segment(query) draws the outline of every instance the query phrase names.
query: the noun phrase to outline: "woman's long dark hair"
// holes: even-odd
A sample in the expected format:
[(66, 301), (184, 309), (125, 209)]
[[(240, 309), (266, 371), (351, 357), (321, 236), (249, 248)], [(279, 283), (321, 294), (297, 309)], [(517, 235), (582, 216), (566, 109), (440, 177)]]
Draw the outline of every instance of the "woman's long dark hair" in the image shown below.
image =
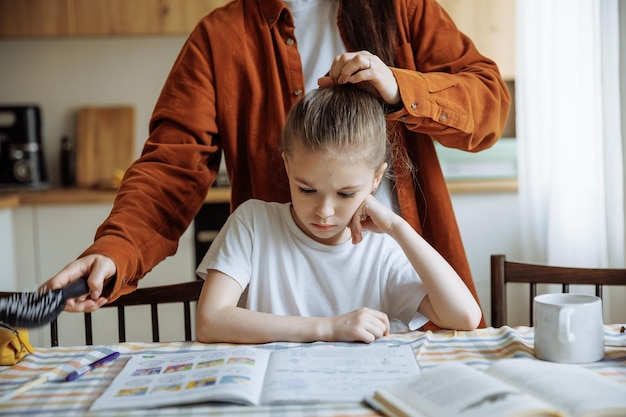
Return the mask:
[(394, 11), (394, 2), (390, 0), (342, 0), (342, 11), (339, 17), (348, 45), (356, 50), (367, 50), (380, 58), (389, 66), (395, 66), (396, 32), (396, 19)]

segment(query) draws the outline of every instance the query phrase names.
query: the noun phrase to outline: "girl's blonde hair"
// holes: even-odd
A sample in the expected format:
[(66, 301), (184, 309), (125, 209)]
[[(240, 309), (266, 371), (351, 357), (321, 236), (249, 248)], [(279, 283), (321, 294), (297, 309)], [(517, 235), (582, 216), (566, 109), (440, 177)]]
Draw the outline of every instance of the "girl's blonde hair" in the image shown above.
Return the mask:
[(293, 150), (299, 147), (316, 152), (325, 152), (351, 156), (347, 163), (354, 162), (365, 163), (374, 169), (381, 167), (383, 163), (388, 161), (389, 151), (386, 122), (383, 104), (370, 94), (356, 87), (347, 85), (313, 90), (307, 93), (289, 112), (281, 137), (281, 150), (287, 158)]

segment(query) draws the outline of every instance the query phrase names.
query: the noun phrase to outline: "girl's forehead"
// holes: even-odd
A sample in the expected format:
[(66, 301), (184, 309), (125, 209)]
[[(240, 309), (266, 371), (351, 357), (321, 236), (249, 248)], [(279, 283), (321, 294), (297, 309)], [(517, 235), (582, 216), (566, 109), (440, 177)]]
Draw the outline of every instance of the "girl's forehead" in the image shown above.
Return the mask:
[(311, 159), (322, 160), (328, 162), (337, 162), (346, 165), (366, 165), (366, 154), (362, 151), (355, 149), (350, 150), (346, 149), (336, 148), (310, 149), (303, 146), (298, 146), (291, 151), (291, 157), (295, 159)]
[(335, 154), (329, 152), (299, 151), (291, 154), (287, 159), (289, 166), (289, 174), (292, 179), (317, 187), (328, 186), (335, 188), (343, 188), (351, 186), (358, 186), (370, 181), (375, 174), (373, 169), (360, 158), (355, 158), (351, 155), (345, 153)]

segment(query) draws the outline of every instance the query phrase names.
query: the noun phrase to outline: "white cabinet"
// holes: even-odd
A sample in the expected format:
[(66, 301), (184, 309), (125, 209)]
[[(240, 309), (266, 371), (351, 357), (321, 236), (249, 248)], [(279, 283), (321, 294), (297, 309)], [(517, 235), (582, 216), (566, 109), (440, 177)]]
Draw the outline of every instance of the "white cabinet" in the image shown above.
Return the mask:
[[(14, 221), (17, 275), (20, 280), (18, 284), (20, 290), (30, 289), (44, 282), (77, 257), (92, 243), (97, 228), (110, 212), (111, 203), (100, 204), (34, 205), (21, 207), (14, 209)], [(194, 280), (194, 255), (192, 227), (182, 236), (176, 255), (168, 258), (152, 270), (141, 282), (140, 286), (150, 286)], [(83, 314), (63, 313), (59, 320), (59, 345), (81, 345), (85, 343), (83, 332)], [(93, 315), (93, 327), (98, 330), (93, 343), (110, 343), (117, 342), (117, 320), (114, 308), (99, 311)], [(127, 328), (127, 337), (135, 341), (151, 341), (151, 330), (149, 324), (149, 308), (133, 307), (127, 311), (126, 316), (131, 321)], [(178, 323), (182, 323), (182, 309), (179, 317), (174, 309), (170, 315), (169, 311), (162, 316), (167, 319), (161, 323), (161, 337), (165, 340), (183, 339), (184, 334)], [(30, 333), (34, 346), (50, 346), (49, 327), (45, 326)]]
[(13, 239), (13, 214), (11, 209), (0, 209), (0, 264), (1, 268), (0, 279), (1, 280), (0, 291), (14, 291), (18, 290), (15, 260), (15, 253)]

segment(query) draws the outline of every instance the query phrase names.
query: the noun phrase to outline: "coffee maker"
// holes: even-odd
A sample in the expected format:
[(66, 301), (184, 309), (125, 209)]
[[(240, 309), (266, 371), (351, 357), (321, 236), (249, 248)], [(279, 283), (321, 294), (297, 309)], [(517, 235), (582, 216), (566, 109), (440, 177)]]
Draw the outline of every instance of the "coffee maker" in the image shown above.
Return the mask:
[(43, 154), (41, 128), (41, 113), (39, 107), (34, 105), (0, 106), (0, 190), (15, 188), (48, 188), (45, 166), (45, 159)]

